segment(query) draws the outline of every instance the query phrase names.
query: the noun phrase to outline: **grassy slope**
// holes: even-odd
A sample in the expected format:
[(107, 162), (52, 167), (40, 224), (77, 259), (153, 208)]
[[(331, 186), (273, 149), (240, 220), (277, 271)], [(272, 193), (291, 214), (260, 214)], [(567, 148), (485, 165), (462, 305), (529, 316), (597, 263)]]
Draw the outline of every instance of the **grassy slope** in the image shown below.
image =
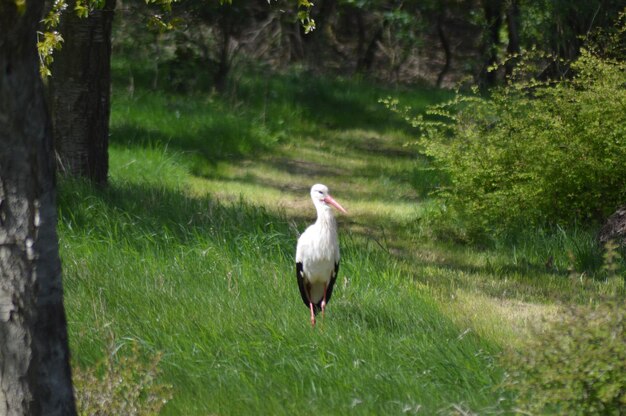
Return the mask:
[[(165, 408), (167, 414), (290, 414), (301, 412), (322, 414), (432, 412), (458, 405), (476, 410), (496, 409), (499, 370), (493, 363), (498, 349), (538, 314), (552, 313), (553, 307), (543, 303), (555, 292), (577, 293), (577, 289), (560, 276), (497, 253), (432, 242), (420, 220), (438, 207), (424, 196), (439, 179), (424, 161), (402, 146), (411, 136), (376, 103), (378, 97), (397, 93), (418, 108), (443, 96), (433, 91), (390, 91), (357, 82), (288, 77), (243, 79), (236, 98), (227, 102), (201, 95), (179, 96), (140, 91), (132, 97), (117, 91), (112, 109), (111, 188), (100, 192), (76, 183), (62, 183), (60, 199), (60, 233), (72, 351), (79, 365), (92, 365), (102, 354), (111, 333), (122, 350), (131, 339), (139, 342), (145, 354), (163, 352), (161, 381), (174, 385), (174, 398)], [(324, 322), (312, 330), (297, 291), (293, 267), (293, 254), (297, 236), (314, 217), (307, 190), (315, 182), (326, 183), (351, 215), (339, 217), (343, 258), (338, 285)]]

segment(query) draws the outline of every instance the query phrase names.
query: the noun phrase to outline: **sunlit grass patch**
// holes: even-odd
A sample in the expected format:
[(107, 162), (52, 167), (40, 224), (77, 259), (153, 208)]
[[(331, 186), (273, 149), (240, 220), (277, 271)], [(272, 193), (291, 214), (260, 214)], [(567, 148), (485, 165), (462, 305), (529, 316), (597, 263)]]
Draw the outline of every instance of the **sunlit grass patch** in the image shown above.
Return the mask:
[(482, 337), (493, 340), (499, 344), (509, 348), (522, 345), (525, 340), (532, 335), (531, 330), (538, 327), (543, 322), (553, 320), (560, 312), (558, 306), (548, 303), (526, 302), (514, 299), (491, 297), (475, 292), (468, 292), (460, 288), (449, 294), (449, 299), (441, 303), (460, 327), (466, 327), (467, 331), (475, 331)]

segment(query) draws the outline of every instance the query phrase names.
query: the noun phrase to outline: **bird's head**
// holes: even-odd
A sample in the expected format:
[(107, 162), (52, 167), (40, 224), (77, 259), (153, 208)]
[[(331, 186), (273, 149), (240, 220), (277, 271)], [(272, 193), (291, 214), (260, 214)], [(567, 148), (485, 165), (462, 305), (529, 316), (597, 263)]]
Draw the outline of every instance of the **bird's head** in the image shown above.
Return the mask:
[(315, 205), (323, 207), (333, 206), (340, 211), (347, 214), (347, 212), (329, 193), (328, 187), (322, 184), (314, 184), (311, 189), (311, 197)]

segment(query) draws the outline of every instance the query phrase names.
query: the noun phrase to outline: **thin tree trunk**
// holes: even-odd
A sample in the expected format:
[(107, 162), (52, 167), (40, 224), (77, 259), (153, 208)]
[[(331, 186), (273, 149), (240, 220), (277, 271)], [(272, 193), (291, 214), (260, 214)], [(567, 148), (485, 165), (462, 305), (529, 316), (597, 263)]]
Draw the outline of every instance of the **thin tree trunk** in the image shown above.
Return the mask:
[(305, 49), (303, 43), (303, 37), (301, 29), (301, 25), (299, 21), (294, 22), (289, 22), (287, 28), (289, 34), (287, 39), (288, 39), (289, 48), (290, 52), (288, 56), (288, 63), (299, 62), (304, 58), (305, 54)]
[(378, 44), (382, 39), (383, 34), (384, 26), (381, 25), (372, 38), (369, 43), (361, 62), (361, 67), (365, 72), (369, 72), (374, 64), (375, 56)]
[[(324, 64), (324, 61), (328, 56), (329, 51), (338, 52), (335, 43), (333, 29), (333, 25), (336, 15), (337, 0), (322, 0), (313, 7), (312, 12), (316, 24), (316, 28), (313, 32), (306, 34), (303, 38), (305, 45), (304, 49), (307, 57), (311, 58), (315, 65)], [(299, 30), (302, 31), (301, 27)]]
[(509, 6), (507, 7), (506, 16), (508, 35), (507, 53), (510, 55), (505, 67), (505, 72), (507, 79), (512, 73), (516, 60), (512, 59), (511, 56), (520, 52), (520, 38), (519, 31), (521, 15), (520, 17), (519, 0), (510, 0)]
[(231, 64), (230, 47), (231, 36), (230, 33), (231, 28), (229, 24), (221, 25), (222, 36), (220, 48), (218, 67), (214, 77), (214, 86), (217, 92), (221, 94), (225, 92)]
[(483, 8), (487, 25), (484, 46), (484, 53), (485, 63), (482, 72), (481, 77), (488, 86), (494, 86), (497, 80), (497, 72), (488, 68), (498, 63), (498, 49), (500, 42), (500, 30), (502, 23), (502, 0), (484, 0)]
[(378, 24), (378, 27), (365, 47), (366, 33), (364, 20), (360, 11), (359, 12), (359, 45), (357, 50), (358, 56), (356, 68), (356, 73), (366, 73), (370, 71), (373, 66), (378, 45), (378, 44), (383, 38), (383, 32), (386, 27), (382, 24)]
[(38, 71), (38, 58), (35, 50), (37, 25), (41, 17), (43, 0), (27, 0), (23, 12), (18, 11), (14, 0), (0, 0), (0, 131), (0, 415), (75, 415), (69, 360), (69, 354), (56, 229), (56, 199), (53, 152), (50, 124), (44, 100), (43, 86)]
[(358, 72), (360, 69), (361, 62), (361, 58), (364, 54), (366, 46), (366, 31), (364, 19), (363, 15), (360, 9), (356, 8), (354, 14), (356, 16), (357, 26), (357, 46), (356, 50), (357, 54), (357, 63), (355, 69)]
[(326, 26), (331, 24), (336, 14), (337, 0), (323, 0), (319, 8), (319, 15), (315, 16), (316, 26), (316, 30), (320, 33), (324, 33)]
[(92, 11), (88, 18), (80, 18), (73, 11), (75, 0), (71, 0), (60, 24), (60, 31), (65, 40), (61, 50), (56, 52), (50, 83), (51, 110), (53, 127), (53, 134), (59, 171), (70, 176), (84, 177), (99, 185), (107, 184), (108, 168), (108, 148), (111, 80), (110, 71), (111, 43), (111, 30), (115, 5), (115, 0), (106, 0), (103, 9)]
[(441, 87), (445, 76), (448, 72), (451, 65), (452, 54), (449, 40), (445, 32), (444, 27), (445, 11), (441, 11), (438, 16), (437, 23), (437, 30), (440, 41), (444, 52), (445, 58), (445, 62), (437, 77), (436, 86)]

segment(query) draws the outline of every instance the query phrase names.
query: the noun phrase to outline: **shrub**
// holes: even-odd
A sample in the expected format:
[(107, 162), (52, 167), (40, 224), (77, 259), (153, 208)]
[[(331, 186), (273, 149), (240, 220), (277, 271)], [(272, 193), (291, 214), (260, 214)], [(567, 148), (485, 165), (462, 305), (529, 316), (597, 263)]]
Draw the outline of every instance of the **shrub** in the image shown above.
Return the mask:
[(171, 398), (171, 386), (156, 382), (159, 371), (157, 367), (161, 358), (160, 354), (154, 355), (147, 363), (142, 359), (137, 345), (134, 341), (130, 355), (121, 355), (119, 349), (111, 345), (104, 360), (98, 363), (95, 367), (84, 369), (78, 367), (74, 369), (73, 380), (78, 414), (84, 416), (106, 416), (110, 415), (143, 416), (149, 416), (158, 415), (162, 408)]
[(403, 115), (421, 131), (421, 137), (417, 142), (423, 152), (432, 157), (437, 165), (449, 174), (450, 184), (438, 192), (460, 216), (471, 221), (474, 227), (485, 230), (520, 229), (535, 225), (580, 224), (602, 219), (626, 200), (626, 113), (626, 62), (622, 59), (603, 57), (590, 49), (581, 51), (581, 55), (571, 66), (572, 78), (555, 82), (526, 79), (493, 90), (487, 98), (475, 91), (470, 95), (458, 94), (452, 101), (429, 108), (425, 116), (410, 117), (407, 108), (399, 108), (396, 100), (385, 100), (387, 105)]
[(626, 308), (622, 299), (609, 301), (595, 307), (573, 307), (565, 311), (543, 331), (536, 330), (533, 336), (521, 350), (509, 352), (505, 357), (505, 366), (509, 370), (503, 386), (513, 392), (517, 398), (515, 404), (519, 411), (531, 414), (580, 415), (626, 415)]

